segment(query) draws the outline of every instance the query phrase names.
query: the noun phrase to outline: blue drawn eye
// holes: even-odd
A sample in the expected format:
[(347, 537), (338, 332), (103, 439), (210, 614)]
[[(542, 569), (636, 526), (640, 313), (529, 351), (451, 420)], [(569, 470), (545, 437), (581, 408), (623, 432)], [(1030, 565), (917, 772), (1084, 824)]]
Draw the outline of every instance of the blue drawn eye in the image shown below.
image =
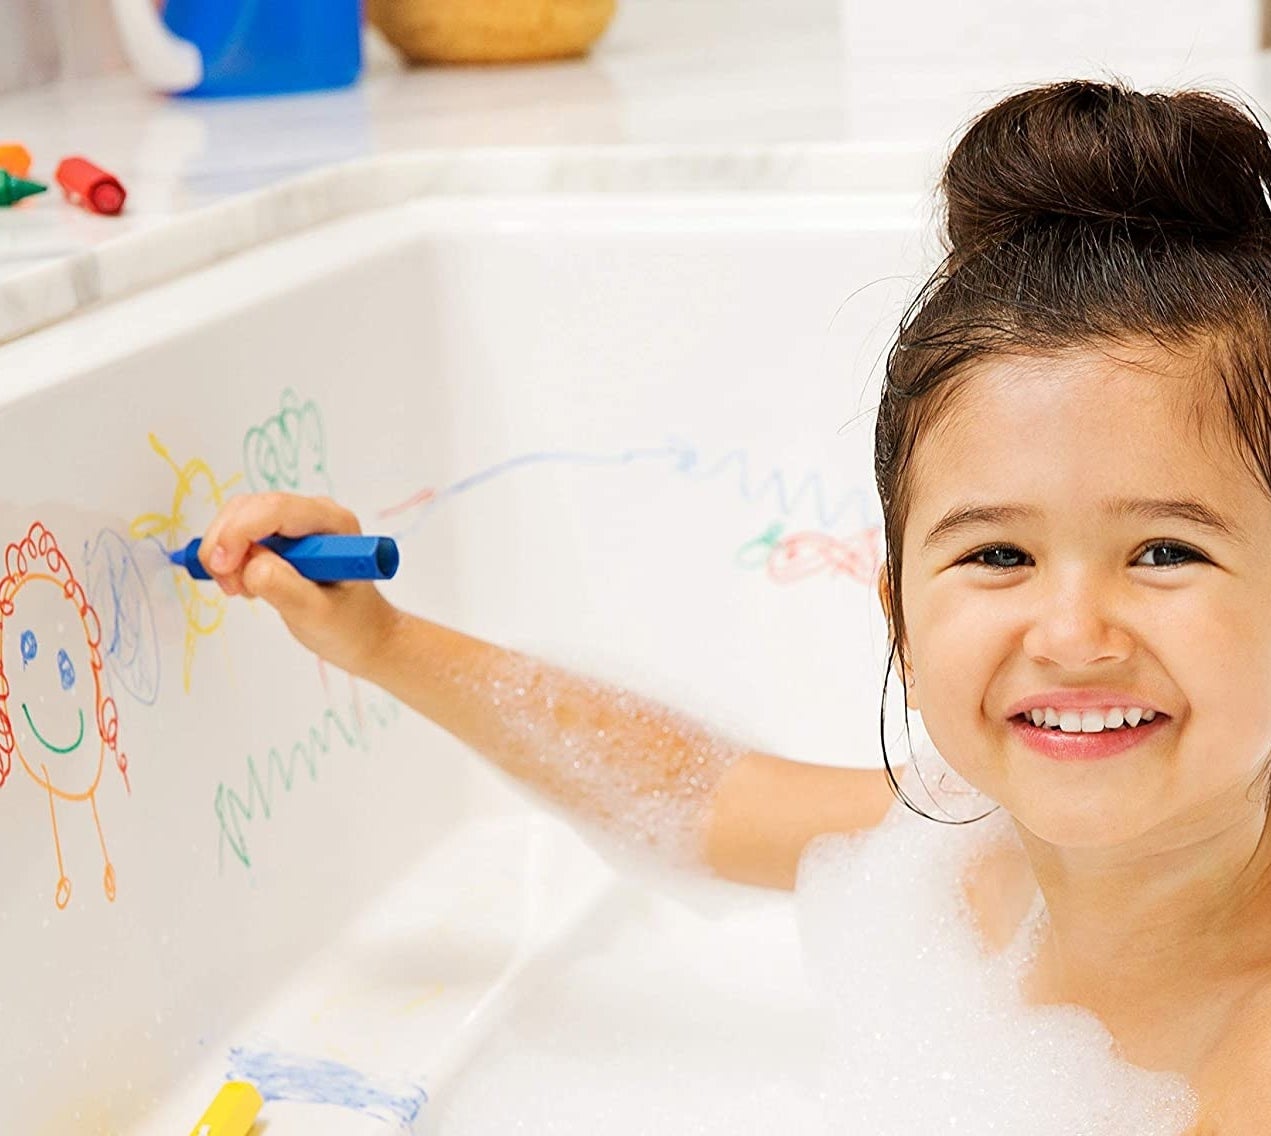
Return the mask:
[(65, 649), (59, 649), (57, 656), (57, 661), (60, 677), (61, 685), (64, 690), (69, 690), (73, 687), (75, 680), (75, 670)]
[(20, 650), (24, 666), (35, 658), (38, 650), (38, 646), (36, 638), (34, 634), (30, 629), (22, 632), (20, 639)]

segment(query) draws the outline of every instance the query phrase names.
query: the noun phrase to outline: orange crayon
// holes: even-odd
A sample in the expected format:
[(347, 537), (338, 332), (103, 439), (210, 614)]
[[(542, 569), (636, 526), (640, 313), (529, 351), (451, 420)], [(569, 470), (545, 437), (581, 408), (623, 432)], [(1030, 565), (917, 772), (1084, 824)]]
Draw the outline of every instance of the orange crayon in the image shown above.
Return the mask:
[(31, 156), (28, 150), (19, 142), (0, 143), (0, 169), (5, 171), (17, 178), (25, 178), (31, 168)]

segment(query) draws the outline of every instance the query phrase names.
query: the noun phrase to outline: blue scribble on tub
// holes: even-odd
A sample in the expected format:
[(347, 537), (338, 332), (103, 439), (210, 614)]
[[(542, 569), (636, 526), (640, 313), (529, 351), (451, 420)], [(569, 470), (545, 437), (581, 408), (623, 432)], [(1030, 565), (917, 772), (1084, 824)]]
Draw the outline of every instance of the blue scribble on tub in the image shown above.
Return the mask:
[[(91, 546), (85, 541), (83, 552), (87, 566), (86, 585), (88, 596), (100, 619), (102, 653), (111, 672), (127, 692), (143, 704), (153, 705), (157, 699), (160, 679), (158, 639), (153, 611), (144, 576), (133, 555), (128, 538), (111, 529), (101, 529)], [(155, 541), (155, 547), (162, 551), (162, 546)]]
[(357, 1070), (333, 1060), (236, 1047), (230, 1050), (228, 1079), (249, 1081), (257, 1087), (265, 1101), (287, 1101), (330, 1105), (411, 1127), (429, 1098), (423, 1088), (406, 1082), (391, 1084), (375, 1080)]

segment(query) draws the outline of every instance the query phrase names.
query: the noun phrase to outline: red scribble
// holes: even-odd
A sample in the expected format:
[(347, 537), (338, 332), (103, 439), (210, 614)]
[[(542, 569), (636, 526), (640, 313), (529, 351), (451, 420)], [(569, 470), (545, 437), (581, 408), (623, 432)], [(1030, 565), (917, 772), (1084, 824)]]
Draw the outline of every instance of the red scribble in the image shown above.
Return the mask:
[(430, 501), (436, 496), (436, 491), (432, 489), (423, 489), (401, 503), (377, 511), (377, 517), (386, 518), (404, 512), (412, 508)]
[(879, 528), (866, 529), (847, 539), (838, 539), (826, 533), (813, 530), (794, 533), (780, 539), (771, 552), (766, 565), (769, 577), (776, 583), (795, 583), (819, 572), (826, 571), (832, 574), (846, 574), (866, 586), (874, 580), (881, 563), (878, 548)]

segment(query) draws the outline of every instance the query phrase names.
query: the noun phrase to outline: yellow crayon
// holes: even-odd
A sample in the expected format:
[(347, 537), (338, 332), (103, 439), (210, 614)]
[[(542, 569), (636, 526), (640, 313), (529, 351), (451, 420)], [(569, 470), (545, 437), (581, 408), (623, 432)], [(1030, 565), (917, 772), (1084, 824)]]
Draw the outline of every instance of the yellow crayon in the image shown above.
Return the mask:
[(224, 1084), (193, 1130), (190, 1136), (248, 1136), (257, 1115), (263, 1105), (263, 1098), (255, 1086), (250, 1083), (241, 1081), (231, 1081)]

